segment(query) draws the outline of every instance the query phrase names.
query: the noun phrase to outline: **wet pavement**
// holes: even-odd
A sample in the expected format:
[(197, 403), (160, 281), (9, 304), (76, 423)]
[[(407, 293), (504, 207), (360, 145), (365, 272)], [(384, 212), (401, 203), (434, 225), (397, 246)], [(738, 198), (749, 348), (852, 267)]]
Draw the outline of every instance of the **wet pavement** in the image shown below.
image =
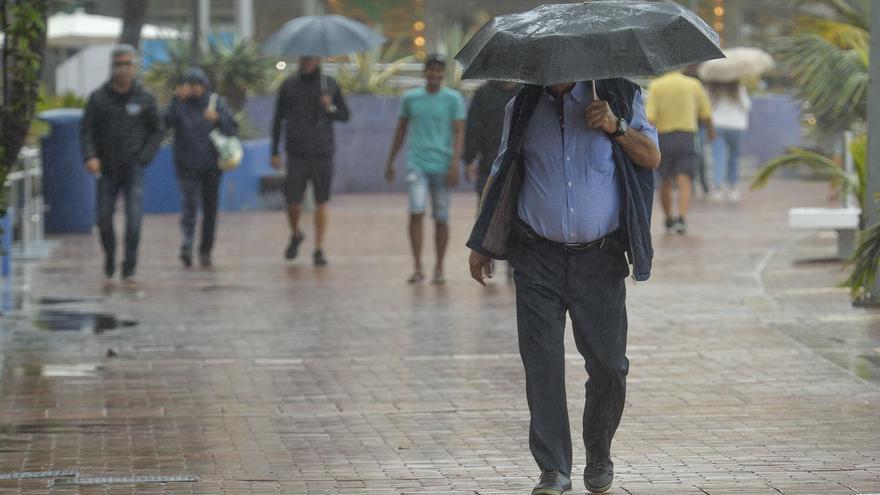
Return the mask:
[[(347, 494), (527, 494), (538, 474), (527, 448), (528, 417), (515, 335), (512, 287), (500, 276), (485, 291), (469, 280), (463, 245), (472, 215), (473, 197), (455, 196), (447, 286), (406, 286), (409, 267), (403, 196), (340, 196), (333, 205), (327, 269), (312, 268), (308, 238), (298, 262), (282, 262), (287, 233), (280, 212), (222, 214), (214, 270), (184, 269), (177, 262), (178, 226), (173, 215), (146, 218), (138, 285), (104, 284), (97, 240), (89, 236), (67, 236), (51, 259), (25, 266), (3, 300), (7, 306), (0, 330), (0, 493)], [(778, 181), (768, 191), (747, 194), (741, 206), (697, 203), (687, 238), (655, 232), (656, 266), (652, 281), (629, 286), (631, 368), (626, 411), (615, 442), (616, 494), (880, 494), (880, 310), (851, 307), (845, 290), (834, 287), (845, 275), (838, 264), (819, 260), (834, 255), (835, 239), (825, 233), (794, 233), (786, 227), (786, 208), (824, 204), (827, 185)], [(568, 389), (572, 417), (580, 416), (584, 364), (568, 336)], [(575, 493), (582, 492), (583, 449), (575, 440)]]

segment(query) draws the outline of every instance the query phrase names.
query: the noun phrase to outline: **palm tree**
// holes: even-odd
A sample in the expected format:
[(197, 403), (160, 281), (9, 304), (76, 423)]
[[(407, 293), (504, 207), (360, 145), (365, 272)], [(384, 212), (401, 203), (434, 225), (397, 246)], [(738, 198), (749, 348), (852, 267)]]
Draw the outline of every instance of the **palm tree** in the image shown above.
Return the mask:
[[(821, 154), (795, 147), (783, 155), (767, 162), (753, 183), (753, 188), (763, 188), (775, 172), (783, 168), (804, 166), (827, 175), (840, 189), (856, 193), (863, 212), (875, 205), (866, 197), (867, 171), (867, 138), (865, 130), (867, 112), (870, 0), (803, 0), (802, 4), (811, 8), (813, 12), (802, 17), (799, 32), (792, 36), (780, 39), (775, 46), (775, 55), (797, 85), (798, 95), (806, 104), (806, 108), (816, 119), (815, 133), (821, 137), (835, 136), (846, 130), (856, 131), (856, 137), (850, 145), (856, 172), (851, 174), (844, 171), (831, 159)], [(850, 261), (854, 266), (853, 271), (843, 285), (850, 287), (853, 299), (862, 296), (866, 288), (872, 286), (880, 261), (880, 225), (873, 225), (861, 233), (859, 246)]]

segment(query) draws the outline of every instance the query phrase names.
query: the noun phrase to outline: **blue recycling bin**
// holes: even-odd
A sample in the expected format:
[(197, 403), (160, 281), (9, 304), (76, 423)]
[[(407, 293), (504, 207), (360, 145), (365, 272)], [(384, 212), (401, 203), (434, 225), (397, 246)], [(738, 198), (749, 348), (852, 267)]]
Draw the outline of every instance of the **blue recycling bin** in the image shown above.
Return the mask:
[(80, 148), (80, 124), (83, 114), (82, 109), (56, 109), (39, 113), (38, 118), (50, 124), (51, 132), (41, 140), (43, 170), (42, 177), (43, 194), (47, 209), (44, 220), (45, 232), (51, 234), (76, 233), (90, 233), (94, 225), (96, 217), (95, 209), (96, 197), (94, 177), (87, 173), (83, 166)]

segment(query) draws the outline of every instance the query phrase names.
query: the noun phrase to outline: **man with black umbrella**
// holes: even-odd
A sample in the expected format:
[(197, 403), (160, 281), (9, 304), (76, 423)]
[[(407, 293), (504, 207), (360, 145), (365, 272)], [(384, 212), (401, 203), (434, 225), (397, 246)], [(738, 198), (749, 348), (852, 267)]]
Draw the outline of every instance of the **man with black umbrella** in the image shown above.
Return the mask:
[(348, 121), (351, 116), (339, 86), (334, 79), (322, 73), (318, 57), (304, 56), (299, 58), (299, 71), (284, 82), (279, 91), (273, 122), (271, 150), (271, 165), (279, 171), (284, 167), (279, 151), (282, 126), (285, 125), (285, 147), (287, 154), (287, 171), (284, 192), (288, 207), (288, 219), (291, 231), (291, 239), (285, 251), (285, 258), (291, 260), (297, 257), (299, 247), (305, 236), (299, 228), (299, 223), (305, 191), (308, 183), (312, 184), (316, 202), (315, 219), (315, 240), (313, 258), (314, 266), (324, 266), (328, 264), (323, 249), (323, 245), (327, 224), (327, 206), (330, 196), (333, 173), (333, 155), (335, 151), (333, 124), (337, 121)]
[[(656, 169), (660, 159), (655, 128), (646, 120), (641, 92), (635, 85), (623, 79), (604, 81), (598, 94), (610, 99), (612, 94), (629, 95), (630, 118), (615, 115), (608, 102), (594, 97), (590, 81), (527, 87), (517, 100), (533, 99), (534, 109), (527, 121), (514, 101), (508, 105), (503, 139), (491, 176), (498, 174), (514, 132), (524, 138), (520, 153), (524, 170), (508, 256), (514, 267), (520, 352), (525, 369), (527, 397), (531, 415), (530, 448), (543, 474), (532, 495), (559, 495), (571, 489), (572, 449), (566, 398), (564, 337), (566, 312), (571, 316), (574, 337), (589, 374), (583, 420), (583, 435), (588, 458), (584, 474), (586, 487), (597, 494), (609, 489), (614, 475), (610, 455), (611, 442), (623, 412), (628, 361), (625, 355), (627, 324), (625, 304), (625, 280), (629, 272), (624, 252), (627, 240), (623, 218), (624, 193), (616, 156), (612, 144), (620, 147), (627, 160), (647, 169)], [(491, 261), (476, 242), (471, 242), (470, 270), (473, 278), (484, 285)], [(519, 113), (521, 127), (512, 126), (512, 113)]]

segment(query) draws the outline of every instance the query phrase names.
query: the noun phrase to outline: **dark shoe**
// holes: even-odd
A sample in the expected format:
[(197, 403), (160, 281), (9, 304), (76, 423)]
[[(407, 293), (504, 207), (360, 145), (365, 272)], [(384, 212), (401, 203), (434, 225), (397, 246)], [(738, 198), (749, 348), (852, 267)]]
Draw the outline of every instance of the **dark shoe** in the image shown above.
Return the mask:
[(131, 282), (135, 274), (135, 267), (127, 263), (122, 263), (122, 278), (124, 281)]
[(609, 490), (612, 486), (614, 473), (612, 460), (608, 459), (603, 461), (595, 461), (588, 463), (584, 471), (584, 480), (587, 490), (591, 493), (603, 493)]
[(678, 219), (676, 218), (669, 217), (665, 219), (665, 227), (667, 232), (673, 232), (677, 224)]
[(324, 255), (322, 250), (317, 250), (313, 252), (314, 265), (320, 267), (328, 265), (328, 262)]
[(532, 491), (532, 495), (563, 495), (572, 491), (572, 483), (568, 476), (554, 470), (542, 472), (539, 482)]
[(684, 218), (680, 216), (676, 221), (674, 228), (675, 232), (680, 235), (684, 235), (688, 232), (688, 228)]
[(407, 279), (407, 283), (413, 285), (417, 284), (421, 284), (425, 279), (425, 277), (423, 273), (419, 272), (415, 272)]
[(211, 256), (210, 254), (202, 253), (199, 258), (200, 258), (200, 263), (201, 267), (207, 268), (212, 267), (212, 261)]
[(111, 258), (106, 258), (104, 266), (104, 273), (106, 278), (112, 279), (115, 273), (115, 261)]
[(292, 260), (296, 258), (298, 254), (299, 247), (301, 243), (305, 237), (303, 233), (299, 232), (292, 236), (289, 244), (285, 252), (285, 258), (288, 260)]
[(192, 254), (190, 249), (185, 248), (181, 248), (180, 256), (179, 256), (183, 266), (188, 268), (192, 266)]

